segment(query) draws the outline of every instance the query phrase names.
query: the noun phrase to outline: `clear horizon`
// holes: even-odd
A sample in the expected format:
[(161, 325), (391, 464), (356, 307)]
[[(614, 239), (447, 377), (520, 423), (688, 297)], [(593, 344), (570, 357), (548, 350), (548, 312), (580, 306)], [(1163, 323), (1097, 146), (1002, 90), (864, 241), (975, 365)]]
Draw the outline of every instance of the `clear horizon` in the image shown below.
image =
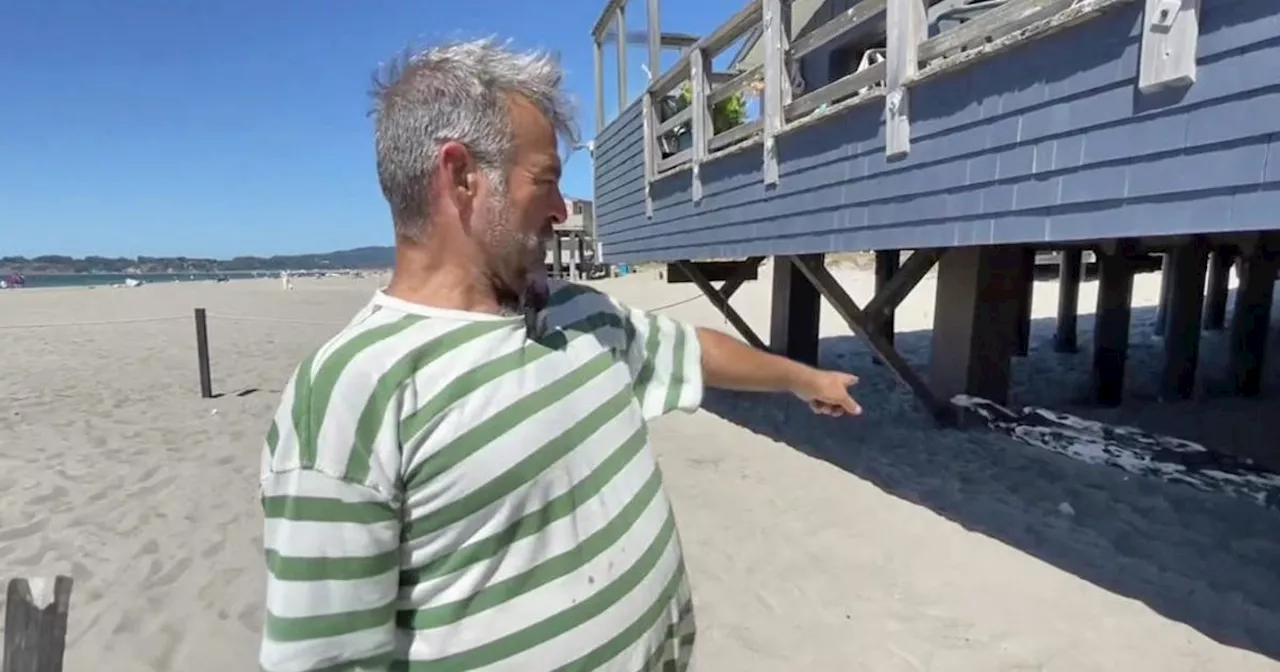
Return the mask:
[(275, 257), (320, 256), (339, 254), (366, 249), (392, 249), (393, 245), (378, 245), (374, 244), (341, 249), (312, 252), (304, 252), (285, 254), (237, 254), (226, 256), (200, 256), (185, 254), (172, 255), (162, 254), (133, 254), (105, 255), (100, 254), (72, 255), (56, 252), (47, 252), (27, 255), (0, 253), (0, 259), (16, 257), (20, 257), (29, 260), (49, 256), (69, 257), (75, 260), (83, 260), (89, 257), (98, 257), (108, 259), (137, 259), (141, 257), (168, 259), (174, 259), (181, 258), (203, 260), (226, 261), (236, 258), (254, 258), (267, 259)]

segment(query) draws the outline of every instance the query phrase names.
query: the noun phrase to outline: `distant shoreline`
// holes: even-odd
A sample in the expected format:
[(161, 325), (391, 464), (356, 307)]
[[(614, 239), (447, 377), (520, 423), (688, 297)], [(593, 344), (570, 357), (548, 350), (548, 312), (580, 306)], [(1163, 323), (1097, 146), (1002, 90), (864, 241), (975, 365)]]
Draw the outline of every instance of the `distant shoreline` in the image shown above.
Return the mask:
[[(276, 280), (283, 271), (232, 271), (211, 273), (207, 272), (93, 273), (23, 273), (26, 284), (20, 287), (10, 287), (4, 291), (19, 290), (93, 287), (123, 285), (130, 279), (142, 281), (143, 284), (163, 284), (197, 282), (214, 282), (223, 277), (230, 281), (249, 280)], [(291, 277), (298, 278), (315, 277), (329, 274), (340, 277), (348, 277), (365, 274), (372, 275), (383, 271), (338, 269), (320, 270), (288, 270)]]
[(0, 269), (0, 278), (15, 273), (30, 277), (102, 276), (126, 276), (135, 277), (181, 275), (213, 276), (264, 275), (276, 276), (283, 271), (293, 274), (333, 273), (335, 274), (374, 273), (382, 272), (388, 269), (341, 268), (333, 269), (295, 269), (230, 270), (226, 271), (148, 271), (142, 272), (108, 271), (89, 272), (75, 271), (29, 271), (6, 269)]

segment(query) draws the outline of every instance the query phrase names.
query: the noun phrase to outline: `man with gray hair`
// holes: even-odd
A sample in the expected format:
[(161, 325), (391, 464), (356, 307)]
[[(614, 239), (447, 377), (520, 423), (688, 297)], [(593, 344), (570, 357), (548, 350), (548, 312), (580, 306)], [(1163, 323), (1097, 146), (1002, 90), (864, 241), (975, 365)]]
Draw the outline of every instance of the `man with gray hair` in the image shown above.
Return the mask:
[(265, 440), (261, 478), (268, 576), (261, 666), (267, 671), (336, 670), (642, 670), (687, 668), (695, 635), (691, 596), (674, 518), (649, 443), (646, 422), (666, 412), (698, 409), (705, 386), (794, 393), (821, 414), (859, 414), (847, 390), (857, 379), (846, 373), (823, 371), (751, 348), (732, 337), (620, 305), (595, 289), (547, 281), (543, 255), (554, 224), (566, 218), (557, 140), (573, 135), (557, 62), (544, 53), (516, 53), (489, 40), (426, 48), (395, 69), (376, 90), (377, 171), (396, 229), (396, 263), (393, 277), (348, 326), (301, 363), (285, 390)]

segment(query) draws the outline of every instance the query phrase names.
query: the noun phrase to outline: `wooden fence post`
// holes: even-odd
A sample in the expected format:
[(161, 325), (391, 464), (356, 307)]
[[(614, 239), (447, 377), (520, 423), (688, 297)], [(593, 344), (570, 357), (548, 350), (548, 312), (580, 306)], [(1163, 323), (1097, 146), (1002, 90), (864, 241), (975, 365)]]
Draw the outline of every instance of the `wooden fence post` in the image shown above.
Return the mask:
[(209, 354), (206, 310), (202, 308), (194, 308), (194, 315), (200, 386), (202, 398), (209, 399), (213, 398)]
[(5, 615), (3, 660), (0, 664), (0, 672), (62, 672), (68, 618), (73, 578), (59, 574), (50, 586), (47, 580), (12, 579), (8, 582)]

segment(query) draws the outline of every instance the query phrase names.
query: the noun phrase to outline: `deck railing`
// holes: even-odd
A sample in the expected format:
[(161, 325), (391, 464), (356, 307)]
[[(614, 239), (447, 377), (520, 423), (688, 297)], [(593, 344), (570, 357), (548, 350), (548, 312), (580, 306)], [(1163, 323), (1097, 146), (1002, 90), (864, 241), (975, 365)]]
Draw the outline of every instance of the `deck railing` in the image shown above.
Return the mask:
[[(909, 88), (927, 79), (961, 68), (977, 60), (1081, 22), (1130, 0), (863, 0), (791, 41), (790, 0), (752, 0), (705, 38), (665, 35), (659, 31), (659, 0), (646, 0), (650, 81), (642, 95), (646, 212), (652, 214), (649, 184), (689, 168), (694, 202), (702, 200), (701, 165), (725, 154), (762, 144), (762, 181), (774, 185), (780, 179), (775, 139), (790, 130), (853, 107), (882, 101), (885, 112), (885, 153), (891, 159), (903, 157), (911, 150)], [(1195, 0), (1146, 0), (1138, 88), (1142, 92), (1194, 82), (1199, 3)], [(847, 44), (856, 39), (863, 48), (856, 69), (811, 91), (800, 91), (793, 79), (799, 59), (831, 43)], [(618, 35), (619, 111), (629, 104), (625, 79), (625, 0), (611, 0), (595, 27), (597, 54), (597, 129), (603, 126), (602, 38), (614, 25)], [(763, 49), (763, 63), (731, 73), (711, 73), (712, 60), (749, 32), (758, 31)], [(711, 121), (713, 106), (743, 93), (758, 95), (761, 117), (726, 129), (715, 129)], [(659, 75), (659, 53), (662, 48), (678, 48), (681, 55), (673, 67)], [(687, 106), (672, 105), (673, 92), (688, 86)], [(672, 136), (689, 136), (688, 147), (673, 147)], [(938, 32), (944, 20), (964, 22)]]

